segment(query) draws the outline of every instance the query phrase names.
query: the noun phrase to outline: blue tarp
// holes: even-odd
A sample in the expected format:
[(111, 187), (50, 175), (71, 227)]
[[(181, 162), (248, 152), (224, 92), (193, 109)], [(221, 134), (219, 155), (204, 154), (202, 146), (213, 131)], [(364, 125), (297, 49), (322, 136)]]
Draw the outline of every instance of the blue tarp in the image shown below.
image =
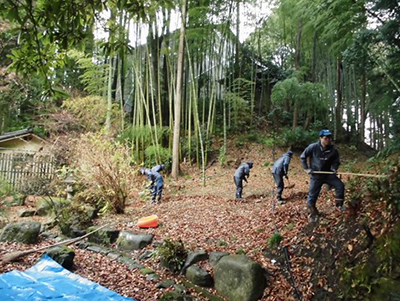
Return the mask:
[(124, 297), (98, 284), (76, 274), (70, 272), (46, 255), (32, 267), (24, 271), (19, 271), (15, 270), (0, 275), (0, 301), (11, 300), (50, 300), (54, 299), (59, 300), (112, 300), (119, 301), (132, 299)]

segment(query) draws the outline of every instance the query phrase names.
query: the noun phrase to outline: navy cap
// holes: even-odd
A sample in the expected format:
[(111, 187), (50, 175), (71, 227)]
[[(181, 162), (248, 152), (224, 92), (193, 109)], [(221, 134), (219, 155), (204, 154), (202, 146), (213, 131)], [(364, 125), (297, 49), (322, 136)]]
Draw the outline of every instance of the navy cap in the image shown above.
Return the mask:
[(293, 152), (289, 150), (287, 153), (290, 157), (291, 156), (293, 155)]
[(321, 137), (326, 136), (330, 136), (334, 135), (327, 129), (323, 129), (325, 130), (321, 130), (319, 136)]
[(253, 161), (248, 161), (247, 163), (251, 169), (253, 166)]

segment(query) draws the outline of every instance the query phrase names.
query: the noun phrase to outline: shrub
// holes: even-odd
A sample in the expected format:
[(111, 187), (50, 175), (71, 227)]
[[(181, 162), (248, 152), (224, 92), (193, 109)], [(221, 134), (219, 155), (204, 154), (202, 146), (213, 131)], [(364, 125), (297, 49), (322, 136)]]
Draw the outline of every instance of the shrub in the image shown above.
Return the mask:
[(1, 178), (0, 179), (0, 198), (8, 196), (13, 194), (13, 190), (12, 186), (7, 183), (6, 181)]
[(164, 148), (160, 146), (156, 147), (157, 146), (150, 146), (146, 148), (145, 153), (145, 159), (144, 163), (146, 167), (147, 166), (151, 167), (156, 165), (160, 163), (164, 164), (166, 170), (170, 170), (171, 169), (172, 161), (172, 155), (169, 149)]
[(284, 130), (280, 136), (279, 137), (278, 141), (278, 145), (282, 147), (290, 147), (293, 149), (302, 149), (302, 150), (306, 147), (311, 143), (317, 140), (318, 137), (318, 133), (311, 131), (304, 130), (303, 128), (299, 127), (298, 127), (294, 129), (296, 130), (288, 129)]
[(174, 272), (180, 271), (183, 267), (187, 257), (187, 251), (184, 246), (183, 242), (180, 240), (177, 242), (172, 241), (171, 239), (167, 238), (162, 245), (158, 247), (156, 253), (160, 258), (161, 264), (169, 269)]
[(269, 238), (268, 243), (268, 248), (270, 249), (277, 248), (282, 240), (283, 240), (283, 236), (279, 233), (275, 233)]
[(37, 177), (33, 176), (32, 177), (25, 179), (24, 183), (21, 185), (20, 192), (25, 195), (35, 195), (39, 196), (44, 195), (51, 195), (55, 192), (54, 191), (51, 186), (51, 180), (47, 178), (43, 177), (35, 176)]
[(96, 204), (100, 208), (102, 213), (110, 211), (114, 213), (124, 213), (129, 190), (131, 189), (135, 172), (135, 164), (131, 159), (129, 149), (108, 137), (97, 134), (93, 135), (87, 133), (76, 140), (73, 149), (74, 166), (80, 171), (76, 175), (79, 188), (80, 185), (81, 191), (74, 197), (80, 201), (92, 204)]
[[(87, 131), (98, 131), (102, 129), (106, 121), (107, 111), (107, 104), (106, 100), (100, 97), (96, 96), (90, 96), (86, 97), (69, 98), (63, 103), (63, 107), (69, 111), (77, 119), (79, 124)], [(114, 104), (112, 111), (112, 116), (119, 116), (118, 104)], [(119, 120), (119, 118), (114, 118), (114, 120)]]
[(71, 228), (74, 227), (84, 230), (93, 225), (93, 223), (90, 217), (82, 205), (75, 201), (70, 203), (72, 204), (65, 206), (60, 209), (56, 210), (56, 220), (58, 224), (59, 229), (64, 235), (71, 236)]

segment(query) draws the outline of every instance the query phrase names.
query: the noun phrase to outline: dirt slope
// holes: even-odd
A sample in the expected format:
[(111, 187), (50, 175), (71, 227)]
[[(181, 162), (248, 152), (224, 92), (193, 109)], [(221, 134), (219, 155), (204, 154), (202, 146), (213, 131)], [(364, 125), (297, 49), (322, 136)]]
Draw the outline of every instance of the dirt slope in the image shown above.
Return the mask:
[[(183, 175), (177, 182), (166, 176), (164, 196), (161, 204), (155, 206), (138, 196), (141, 189), (132, 194), (130, 203), (125, 215), (102, 217), (95, 222), (100, 225), (111, 221), (116, 228), (154, 234), (157, 241), (168, 237), (174, 240), (182, 240), (188, 249), (193, 250), (201, 248), (210, 251), (223, 251), (231, 253), (243, 253), (260, 263), (266, 270), (268, 275), (268, 285), (262, 300), (298, 300), (300, 295), (303, 300), (336, 300), (339, 292), (336, 288), (339, 278), (337, 267), (338, 260), (350, 251), (352, 240), (360, 241), (363, 234), (357, 221), (335, 210), (333, 192), (323, 191), (320, 196), (317, 205), (322, 214), (321, 222), (315, 226), (308, 223), (305, 209), (308, 186), (308, 177), (300, 167), (299, 154), (295, 154), (290, 167), (290, 183), (295, 184), (293, 189), (285, 190), (283, 196), (289, 199), (285, 205), (278, 205), (272, 197), (274, 184), (270, 171), (272, 160), (271, 150), (253, 143), (231, 153), (228, 158), (229, 166), (221, 168), (217, 162), (207, 169), (206, 187), (203, 187), (200, 172), (194, 168), (182, 164)], [(77, 249), (76, 267), (75, 272), (122, 294), (140, 300), (154, 300), (164, 293), (155, 287), (156, 282), (147, 281), (137, 270), (131, 271), (119, 263), (101, 255)], [(235, 191), (233, 176), (236, 162), (254, 160), (254, 165), (248, 182), (244, 188), (244, 201), (237, 201), (233, 199)], [(161, 225), (155, 229), (138, 229), (135, 224), (139, 217), (155, 214), (159, 216)], [(29, 268), (39, 254), (34, 254), (17, 263), (4, 265), (0, 263), (0, 273), (16, 268), (21, 269)], [(156, 259), (151, 259), (144, 264), (154, 269), (164, 278), (175, 277), (179, 283), (179, 278), (160, 268)], [(278, 229), (283, 238), (279, 248), (268, 248), (268, 242)], [(30, 248), (7, 243), (0, 243), (1, 254), (11, 249)], [(350, 151), (342, 160), (344, 165), (349, 163), (356, 164), (353, 155)], [(15, 217), (18, 207), (8, 214), (11, 221), (19, 220)], [(194, 295), (203, 300), (208, 299), (192, 291)], [(277, 150), (277, 158), (286, 150)], [(285, 248), (291, 261), (285, 259)], [(213, 271), (208, 265), (202, 265), (207, 269)], [(39, 246), (50, 242), (42, 241)], [(145, 250), (132, 255), (137, 256)]]

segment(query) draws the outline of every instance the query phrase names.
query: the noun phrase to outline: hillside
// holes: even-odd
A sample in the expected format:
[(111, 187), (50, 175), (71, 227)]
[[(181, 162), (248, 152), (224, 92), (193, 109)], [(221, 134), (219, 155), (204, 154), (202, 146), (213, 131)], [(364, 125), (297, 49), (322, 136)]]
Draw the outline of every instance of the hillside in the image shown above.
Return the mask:
[[(332, 191), (323, 191), (318, 200), (317, 206), (322, 215), (319, 224), (308, 224), (306, 212), (306, 199), (308, 188), (308, 177), (300, 166), (299, 153), (295, 153), (290, 166), (290, 183), (295, 184), (293, 188), (285, 190), (283, 196), (289, 200), (285, 205), (278, 205), (272, 197), (274, 184), (270, 171), (272, 161), (272, 150), (257, 144), (249, 144), (237, 149), (232, 147), (228, 155), (229, 166), (223, 168), (217, 163), (212, 164), (207, 170), (206, 188), (202, 186), (201, 174), (193, 167), (182, 165), (183, 176), (176, 182), (167, 176), (162, 202), (158, 205), (150, 205), (148, 201), (139, 196), (141, 189), (129, 197), (132, 199), (124, 215), (103, 216), (95, 221), (99, 225), (111, 222), (116, 228), (154, 234), (156, 240), (163, 240), (169, 238), (175, 241), (182, 240), (186, 248), (190, 250), (204, 249), (209, 252), (216, 251), (245, 254), (262, 265), (266, 271), (268, 284), (262, 300), (336, 300), (343, 294), (340, 263), (352, 260), (368, 249), (368, 234), (379, 235), (382, 229), (379, 213), (383, 211), (382, 205), (368, 202), (358, 204), (356, 217), (349, 209), (346, 213), (337, 212), (334, 205), (334, 195)], [(140, 300), (154, 300), (170, 289), (162, 290), (156, 288), (157, 281), (149, 281), (137, 270), (132, 270), (110, 258), (74, 247), (76, 254), (74, 272), (93, 280), (123, 295)], [(238, 161), (254, 160), (254, 166), (251, 171), (249, 181), (244, 188), (244, 201), (234, 200), (235, 187), (233, 183), (233, 174)], [(366, 167), (365, 158), (345, 146), (337, 146), (342, 151), (342, 171), (361, 171)], [(162, 225), (154, 229), (138, 229), (135, 224), (139, 217), (157, 214)], [(33, 254), (16, 263), (1, 265), (0, 272), (29, 268), (39, 255)], [(160, 267), (157, 258), (151, 258), (141, 263), (155, 270), (164, 279), (174, 277), (178, 283), (183, 281), (182, 276), (173, 275)], [(28, 246), (19, 246), (9, 243), (0, 243), (1, 254), (12, 249), (28, 249)], [(8, 212), (9, 221), (13, 222), (22, 219), (17, 217), (18, 206)], [(278, 230), (283, 239), (278, 247), (272, 245), (271, 241)], [(202, 300), (210, 300), (203, 294), (189, 289), (192, 295)], [(367, 216), (371, 219), (369, 231), (365, 230), (363, 221)], [(135, 259), (147, 249), (132, 254)], [(212, 273), (212, 268), (207, 265), (201, 266)], [(278, 149), (276, 154), (280, 156), (285, 150)], [(43, 239), (38, 246), (50, 243)], [(34, 217), (34, 219), (43, 221), (42, 217)], [(27, 206), (35, 206), (34, 200)], [(342, 177), (346, 184), (348, 178)], [(216, 293), (209, 288), (208, 292)]]

